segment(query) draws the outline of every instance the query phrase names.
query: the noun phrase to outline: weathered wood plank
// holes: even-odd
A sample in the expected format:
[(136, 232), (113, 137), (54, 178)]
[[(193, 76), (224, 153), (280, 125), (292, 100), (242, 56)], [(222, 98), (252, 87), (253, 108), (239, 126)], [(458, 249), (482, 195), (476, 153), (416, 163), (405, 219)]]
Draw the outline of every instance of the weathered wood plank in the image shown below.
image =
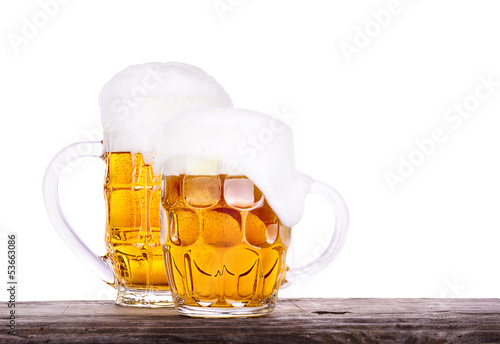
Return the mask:
[(149, 309), (120, 307), (109, 301), (29, 302), (16, 303), (16, 336), (10, 336), (4, 329), (0, 336), (0, 343), (163, 343), (167, 342), (178, 343), (329, 343), (500, 343), (500, 300), (496, 299), (282, 299), (272, 314), (256, 318), (214, 319), (191, 318), (180, 315), (172, 309)]

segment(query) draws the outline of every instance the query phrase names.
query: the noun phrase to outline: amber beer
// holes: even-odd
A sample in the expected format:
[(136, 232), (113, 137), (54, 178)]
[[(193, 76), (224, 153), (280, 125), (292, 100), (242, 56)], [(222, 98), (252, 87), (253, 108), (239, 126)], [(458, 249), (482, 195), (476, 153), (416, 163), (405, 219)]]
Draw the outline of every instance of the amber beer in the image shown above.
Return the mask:
[[(180, 175), (178, 176), (163, 176), (162, 197), (162, 245), (174, 300), (182, 302), (183, 306), (219, 308), (230, 307), (259, 307), (273, 303), (277, 297), (277, 291), (284, 279), (286, 254), (290, 241), (290, 228), (282, 225), (274, 212), (269, 206), (262, 193), (248, 178), (223, 175)], [(265, 311), (272, 311), (273, 306)]]
[(106, 155), (106, 175), (104, 189), (105, 197), (107, 204), (107, 225), (105, 238), (107, 253), (105, 257), (111, 261), (115, 277), (115, 285), (120, 292), (118, 296), (123, 298), (122, 303), (135, 303), (138, 295), (148, 292), (169, 291), (160, 242), (160, 176), (154, 173), (151, 166), (144, 163), (142, 155), (128, 152), (113, 152)]

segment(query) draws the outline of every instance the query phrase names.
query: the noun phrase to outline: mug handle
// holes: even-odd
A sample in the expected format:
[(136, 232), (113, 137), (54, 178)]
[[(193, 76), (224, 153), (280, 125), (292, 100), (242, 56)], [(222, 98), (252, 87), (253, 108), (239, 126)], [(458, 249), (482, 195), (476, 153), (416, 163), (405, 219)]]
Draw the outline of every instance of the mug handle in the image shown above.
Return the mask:
[(59, 179), (62, 173), (69, 163), (75, 159), (83, 157), (95, 157), (100, 159), (104, 159), (103, 147), (101, 141), (78, 142), (64, 148), (53, 157), (46, 170), (43, 182), (43, 193), (44, 201), (47, 213), (54, 227), (62, 239), (81, 261), (100, 278), (105, 282), (114, 286), (114, 278), (112, 269), (104, 257), (96, 255), (78, 236), (66, 218), (61, 208), (59, 198)]
[(293, 283), (294, 276), (312, 273), (323, 268), (331, 262), (339, 253), (346, 239), (349, 220), (349, 216), (347, 207), (341, 195), (331, 186), (322, 182), (313, 180), (310, 185), (309, 193), (317, 194), (323, 197), (332, 207), (335, 218), (334, 230), (333, 235), (325, 251), (317, 258), (308, 264), (298, 267), (289, 267), (286, 275), (291, 277), (290, 283), (286, 283), (284, 286)]

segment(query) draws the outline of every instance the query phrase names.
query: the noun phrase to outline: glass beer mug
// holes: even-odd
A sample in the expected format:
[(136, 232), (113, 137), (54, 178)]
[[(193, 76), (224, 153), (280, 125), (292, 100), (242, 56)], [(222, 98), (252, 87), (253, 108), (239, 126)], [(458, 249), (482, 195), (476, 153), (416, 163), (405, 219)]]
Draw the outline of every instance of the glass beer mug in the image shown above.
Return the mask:
[[(197, 67), (179, 63), (151, 63), (129, 67), (114, 76), (103, 88), (100, 95), (101, 114), (104, 134), (103, 142), (81, 142), (67, 147), (57, 154), (48, 166), (44, 180), (44, 199), (49, 217), (57, 231), (66, 243), (83, 262), (103, 280), (117, 289), (116, 303), (127, 306), (147, 306), (151, 307), (172, 306), (170, 291), (164, 265), (160, 243), (160, 175), (155, 165), (156, 151), (162, 124), (171, 116), (180, 111), (194, 107), (219, 106), (232, 106), (231, 99), (214, 79)], [(105, 256), (96, 255), (82, 242), (65, 217), (60, 207), (58, 191), (58, 180), (65, 166), (73, 159), (86, 156), (96, 157), (105, 161), (104, 196), (106, 204)]]
[[(252, 111), (230, 108), (209, 108), (184, 111), (165, 122), (159, 147), (158, 162), (161, 169), (161, 243), (174, 303), (177, 310), (187, 316), (214, 317), (257, 316), (269, 313), (274, 309), (279, 289), (288, 273), (310, 272), (322, 267), (334, 258), (344, 243), (348, 225), (348, 211), (342, 198), (333, 188), (297, 171), (295, 167), (291, 127), (273, 117)], [(334, 234), (325, 252), (309, 265), (288, 271), (286, 259), (291, 237), (291, 228), (301, 220), (306, 195), (312, 192), (322, 196), (330, 203), (335, 219)]]

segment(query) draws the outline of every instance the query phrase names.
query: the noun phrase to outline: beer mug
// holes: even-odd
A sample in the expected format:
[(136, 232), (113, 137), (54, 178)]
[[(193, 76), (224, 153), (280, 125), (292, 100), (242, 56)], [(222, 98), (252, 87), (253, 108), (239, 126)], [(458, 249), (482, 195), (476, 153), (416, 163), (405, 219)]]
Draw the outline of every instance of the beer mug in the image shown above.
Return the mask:
[[(103, 87), (99, 97), (103, 130), (103, 142), (80, 142), (67, 147), (57, 154), (48, 166), (44, 180), (44, 200), (49, 217), (58, 233), (79, 258), (104, 281), (117, 289), (116, 304), (128, 306), (147, 306), (151, 307), (172, 306), (170, 291), (164, 265), (160, 243), (160, 175), (155, 163), (156, 152), (162, 125), (173, 114), (191, 107), (232, 106), (231, 100), (225, 91), (213, 78), (197, 67), (179, 63), (151, 63), (129, 67), (117, 74)], [(96, 255), (79, 238), (61, 210), (58, 193), (58, 180), (66, 165), (74, 159), (87, 156), (96, 157), (105, 161), (104, 196), (106, 204), (105, 256)]]
[[(161, 243), (175, 308), (184, 315), (199, 317), (216, 317), (257, 316), (270, 313), (275, 307), (279, 289), (285, 279), (285, 274), (311, 272), (324, 266), (336, 256), (345, 241), (348, 224), (348, 211), (342, 198), (333, 188), (297, 171), (295, 167), (291, 127), (271, 116), (247, 110), (223, 108), (186, 110), (168, 120), (163, 128), (157, 161), (161, 169)], [(291, 229), (302, 217), (305, 199), (307, 193), (318, 193), (330, 203), (335, 218), (332, 239), (324, 253), (306, 266), (288, 269), (286, 259), (291, 237)]]

